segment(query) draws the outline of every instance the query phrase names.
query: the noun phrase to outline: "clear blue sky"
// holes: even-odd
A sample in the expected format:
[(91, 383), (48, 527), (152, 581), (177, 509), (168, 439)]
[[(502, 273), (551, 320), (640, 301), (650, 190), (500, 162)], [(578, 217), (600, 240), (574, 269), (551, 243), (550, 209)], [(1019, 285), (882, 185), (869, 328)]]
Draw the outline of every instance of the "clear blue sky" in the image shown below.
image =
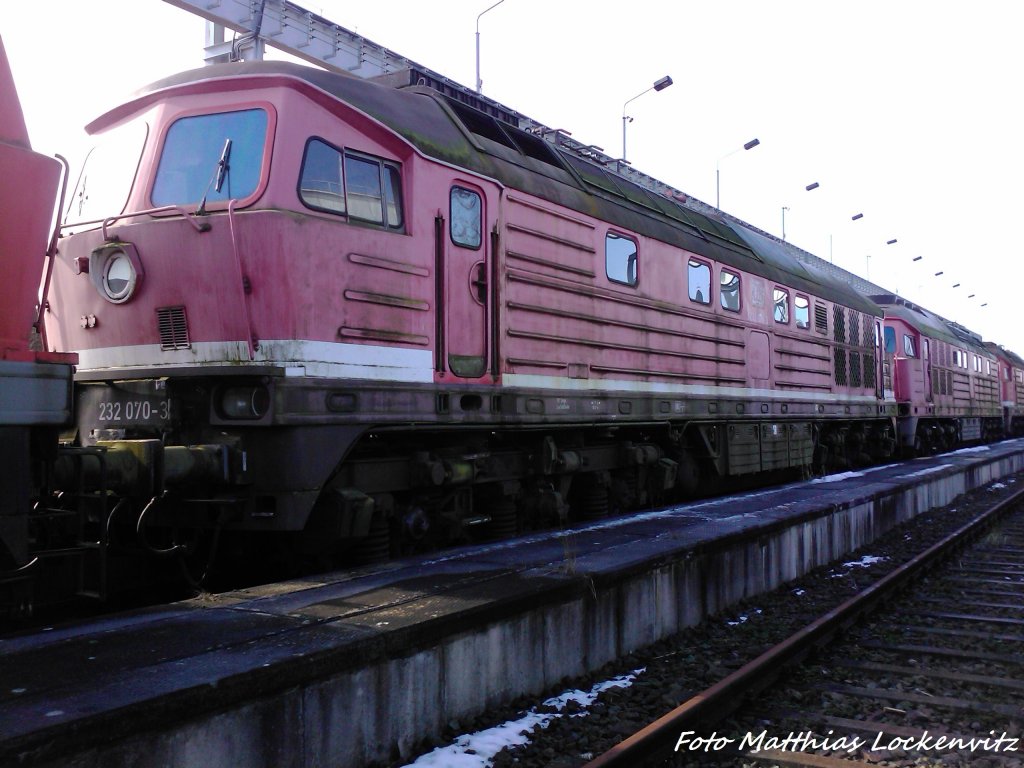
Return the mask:
[[(778, 236), (785, 206), (787, 239), (827, 259), (849, 268), (1024, 354), (1024, 325), (1018, 318), (1021, 245), (1014, 226), (1023, 207), (1024, 145), (1018, 81), (1024, 65), (1024, 4), (995, 0), (966, 3), (937, 0), (866, 1), (638, 0), (614, 7), (577, 0), (507, 0), (480, 19), (484, 93), (546, 124), (620, 155), (623, 103), (667, 73), (676, 83), (660, 93), (648, 93), (630, 104), (628, 155), (635, 167), (714, 204), (716, 162), (754, 136), (762, 145), (720, 161), (722, 208)], [(203, 21), (160, 0), (52, 0), (44, 5), (12, 4), (0, 19), (0, 26), (36, 148), (80, 159), (86, 144), (81, 126), (140, 85), (202, 63)], [(470, 87), (475, 81), (474, 34), (477, 16), (495, 1), (357, 3), (321, 0), (305, 7)]]

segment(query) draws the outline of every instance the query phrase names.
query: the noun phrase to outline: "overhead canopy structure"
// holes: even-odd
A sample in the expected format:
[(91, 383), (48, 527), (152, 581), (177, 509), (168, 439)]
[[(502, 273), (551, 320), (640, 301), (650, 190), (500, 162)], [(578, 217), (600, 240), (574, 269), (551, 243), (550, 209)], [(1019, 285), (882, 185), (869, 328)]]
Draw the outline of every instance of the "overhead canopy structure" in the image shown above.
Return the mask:
[[(199, 15), (222, 31), (207, 35), (206, 59), (208, 63), (222, 63), (233, 53), (245, 52), (244, 58), (262, 58), (262, 47), (255, 44), (257, 38), (285, 52), (328, 69), (368, 78), (412, 68), (421, 70), (425, 68), (396, 53), (287, 0), (165, 0), (170, 4)], [(246, 40), (224, 41), (223, 28), (241, 34)]]

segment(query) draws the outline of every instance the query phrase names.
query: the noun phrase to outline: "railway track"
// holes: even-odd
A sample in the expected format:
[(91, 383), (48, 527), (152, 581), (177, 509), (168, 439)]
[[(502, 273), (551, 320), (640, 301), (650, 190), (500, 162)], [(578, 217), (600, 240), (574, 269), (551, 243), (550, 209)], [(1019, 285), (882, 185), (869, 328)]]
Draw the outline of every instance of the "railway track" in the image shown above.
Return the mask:
[(994, 504), (972, 520), (854, 596), (586, 764), (586, 768), (649, 765), (810, 766), (825, 768), (853, 765), (1024, 765), (1024, 510), (1023, 489)]

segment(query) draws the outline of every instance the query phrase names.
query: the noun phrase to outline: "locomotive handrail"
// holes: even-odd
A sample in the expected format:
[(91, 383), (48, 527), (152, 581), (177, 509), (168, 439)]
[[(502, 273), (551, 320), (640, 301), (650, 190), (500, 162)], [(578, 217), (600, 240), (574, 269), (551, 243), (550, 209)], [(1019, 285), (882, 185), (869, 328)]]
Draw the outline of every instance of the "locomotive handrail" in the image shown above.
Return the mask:
[(102, 220), (102, 232), (104, 241), (111, 241), (113, 238), (108, 235), (107, 230), (108, 226), (121, 219), (142, 215), (149, 215), (174, 211), (180, 213), (198, 232), (202, 233), (210, 230), (210, 224), (204, 221), (202, 222), (197, 221), (198, 213), (194, 215), (189, 213), (186, 209), (178, 205), (169, 205), (156, 208), (142, 210), (129, 213), (124, 213), (114, 216), (108, 217)]
[(107, 234), (107, 227), (119, 220), (136, 216), (176, 212), (186, 219), (199, 233), (210, 231), (210, 223), (203, 221), (195, 221), (198, 217), (180, 205), (169, 205), (155, 208), (129, 212), (103, 218), (63, 223), (59, 225), (59, 230), (93, 224), (101, 224), (104, 240), (109, 241), (114, 239)]
[(55, 155), (62, 165), (62, 181), (58, 204), (55, 210), (55, 220), (51, 236), (45, 256), (46, 260), (45, 276), (39, 299), (35, 324), (35, 328), (39, 336), (41, 346), (44, 351), (49, 349), (47, 341), (45, 326), (43, 319), (48, 306), (48, 293), (51, 281), (53, 268), (61, 226), (60, 221), (60, 212), (63, 210), (70, 167), (68, 161), (63, 155)]
[(235, 206), (238, 201), (233, 198), (228, 203), (227, 210), (230, 234), (235, 264), (239, 275), (239, 286), (241, 290), (241, 300), (247, 337), (246, 339), (250, 360), (255, 360), (255, 353), (258, 348), (258, 343), (254, 335), (248, 295), (251, 291), (251, 283), (242, 263), (235, 226)]

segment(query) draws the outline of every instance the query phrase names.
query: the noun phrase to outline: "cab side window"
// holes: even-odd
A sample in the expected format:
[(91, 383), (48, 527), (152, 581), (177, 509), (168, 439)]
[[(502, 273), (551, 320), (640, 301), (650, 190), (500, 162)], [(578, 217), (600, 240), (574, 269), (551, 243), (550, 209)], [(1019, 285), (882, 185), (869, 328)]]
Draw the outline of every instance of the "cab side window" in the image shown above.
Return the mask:
[(916, 346), (913, 337), (908, 334), (904, 334), (903, 338), (904, 344), (904, 352), (907, 357), (916, 357)]
[(352, 220), (378, 225), (394, 230), (404, 229), (400, 169), (396, 164), (373, 156), (341, 149), (319, 139), (312, 139), (307, 142), (299, 183), (298, 195), (304, 204), (312, 209), (340, 215)]
[(891, 354), (895, 354), (896, 350), (896, 338), (895, 329), (887, 325), (884, 329), (884, 344), (885, 352)]

